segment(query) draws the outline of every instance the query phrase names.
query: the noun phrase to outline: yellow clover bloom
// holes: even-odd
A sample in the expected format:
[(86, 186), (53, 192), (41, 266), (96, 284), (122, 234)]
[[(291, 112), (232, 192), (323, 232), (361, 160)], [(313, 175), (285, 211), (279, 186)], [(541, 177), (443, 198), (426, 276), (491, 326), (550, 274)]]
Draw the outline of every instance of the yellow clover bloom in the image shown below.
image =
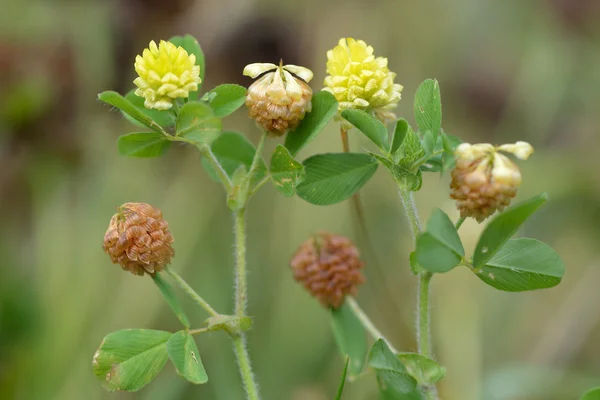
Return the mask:
[(522, 181), (521, 173), (517, 165), (502, 153), (511, 153), (517, 158), (525, 160), (533, 153), (533, 148), (529, 143), (520, 141), (513, 144), (508, 144), (497, 146), (485, 143), (472, 145), (468, 143), (462, 143), (455, 149), (456, 164), (451, 174), (452, 178), (451, 187), (451, 198), (455, 199), (462, 218), (472, 217), (481, 222), (498, 210), (502, 211), (516, 195), (518, 188)]
[(162, 39), (157, 47), (154, 41), (150, 41), (149, 48), (143, 50), (142, 55), (137, 56), (135, 62), (135, 70), (139, 76), (133, 82), (137, 87), (135, 94), (145, 99), (144, 106), (149, 109), (168, 110), (173, 106), (173, 100), (177, 98), (188, 98), (190, 92), (198, 90), (198, 85), (201, 81), (200, 74), (200, 67), (196, 64), (196, 58), (194, 54), (188, 54), (186, 50)]
[(327, 52), (327, 76), (324, 82), (325, 90), (331, 92), (339, 103), (339, 110), (352, 109), (359, 109), (369, 112), (374, 112), (377, 117), (383, 120), (395, 119), (394, 114), (390, 111), (396, 107), (401, 98), (402, 85), (394, 83), (395, 74), (388, 69), (388, 59), (381, 57), (375, 57), (373, 53), (373, 47), (367, 45), (364, 41), (351, 38), (341, 38), (337, 46)]

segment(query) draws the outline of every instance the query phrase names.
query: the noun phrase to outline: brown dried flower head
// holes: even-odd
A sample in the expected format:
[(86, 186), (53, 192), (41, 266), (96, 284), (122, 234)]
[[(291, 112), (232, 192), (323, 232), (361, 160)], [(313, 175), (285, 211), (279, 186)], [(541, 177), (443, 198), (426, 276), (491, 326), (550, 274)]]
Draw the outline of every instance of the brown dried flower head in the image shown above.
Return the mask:
[(365, 279), (360, 271), (364, 264), (360, 259), (358, 250), (348, 238), (325, 232), (321, 232), (304, 242), (299, 248), (290, 263), (295, 279), (301, 284), (326, 307), (336, 308), (342, 305), (346, 295), (356, 295), (358, 285), (364, 283)]
[(168, 223), (163, 219), (161, 211), (148, 204), (142, 203), (126, 203), (119, 207), (119, 212), (112, 217), (104, 238), (103, 248), (114, 264), (120, 264), (122, 268), (136, 275), (153, 274), (162, 270), (171, 260), (174, 255), (174, 251), (171, 245), (174, 240), (168, 228)]
[(247, 65), (244, 69), (243, 74), (252, 78), (261, 77), (249, 87), (245, 104), (249, 112), (249, 116), (255, 120), (260, 127), (273, 136), (281, 136), (289, 130), (294, 129), (311, 109), (312, 90), (307, 84), (313, 77), (313, 72), (304, 67), (293, 65), (277, 65), (269, 63), (256, 63)]
[(472, 217), (481, 222), (498, 210), (502, 211), (508, 205), (515, 196), (522, 180), (521, 174), (517, 165), (501, 152), (511, 153), (518, 158), (525, 161), (533, 151), (532, 145), (525, 142), (518, 142), (514, 144), (507, 144), (500, 146), (494, 146), (490, 144), (477, 144), (473, 145), (466, 143), (459, 145), (455, 151), (456, 165), (451, 174), (452, 178), (451, 185), (451, 198), (456, 200), (462, 218)]

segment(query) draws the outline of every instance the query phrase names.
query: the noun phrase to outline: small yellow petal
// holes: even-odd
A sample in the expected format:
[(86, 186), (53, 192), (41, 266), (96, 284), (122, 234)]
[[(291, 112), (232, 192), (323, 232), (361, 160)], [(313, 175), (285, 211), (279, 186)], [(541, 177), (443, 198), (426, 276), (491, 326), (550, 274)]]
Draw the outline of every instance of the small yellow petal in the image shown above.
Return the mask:
[(299, 77), (303, 80), (308, 83), (313, 77), (313, 73), (310, 69), (295, 65), (289, 64), (282, 67), (286, 70), (294, 74)]
[(243, 76), (248, 76), (254, 79), (263, 73), (277, 68), (277, 65), (270, 63), (254, 63), (246, 66), (243, 71)]

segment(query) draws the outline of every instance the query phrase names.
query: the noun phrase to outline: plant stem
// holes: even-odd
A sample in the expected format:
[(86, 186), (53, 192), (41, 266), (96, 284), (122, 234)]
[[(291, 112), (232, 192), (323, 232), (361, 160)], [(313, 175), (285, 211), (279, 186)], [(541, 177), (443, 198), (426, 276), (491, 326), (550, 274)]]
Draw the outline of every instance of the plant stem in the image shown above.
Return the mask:
[(226, 193), (229, 194), (232, 188), (232, 183), (229, 177), (217, 159), (212, 151), (209, 146), (201, 146), (200, 149), (201, 153), (206, 160), (211, 166), (225, 187)]
[[(235, 289), (235, 314), (241, 317), (246, 316), (247, 296), (246, 244), (245, 217), (245, 207), (234, 213), (236, 260), (236, 269), (235, 276), (236, 282)], [(231, 334), (234, 345), (234, 349), (238, 363), (240, 374), (246, 390), (247, 396), (249, 400), (259, 400), (258, 387), (253, 377), (252, 369), (246, 343), (245, 332), (240, 332)]]
[(199, 328), (197, 329), (190, 330), (187, 332), (191, 335), (204, 333), (209, 331), (208, 328)]
[(220, 314), (210, 306), (210, 304), (203, 299), (194, 289), (190, 287), (184, 279), (177, 273), (169, 267), (166, 267), (165, 270), (180, 286), (192, 299), (204, 309), (212, 316), (219, 316)]
[(461, 217), (457, 220), (457, 221), (455, 225), (455, 229), (457, 230), (461, 227), (463, 223), (466, 219), (467, 218)]
[(257, 145), (255, 154), (251, 165), (249, 171), (248, 175), (248, 179), (251, 179), (251, 176), (257, 167), (258, 163), (261, 158), (262, 152), (266, 138), (267, 138), (267, 133), (265, 132), (264, 131)]
[(234, 349), (237, 359), (241, 377), (245, 388), (248, 400), (259, 400), (260, 398), (257, 385), (253, 374), (247, 349), (245, 336), (242, 332), (238, 334), (232, 334), (232, 338), (234, 345)]
[(418, 321), (417, 325), (418, 343), (418, 349), (420, 354), (430, 357), (431, 350), (430, 341), (429, 306), (429, 287), (430, 281), (433, 275), (431, 272), (426, 271), (419, 274), (418, 303)]
[[(417, 321), (417, 341), (419, 354), (429, 357), (431, 357), (431, 340), (429, 310), (429, 292), (430, 282), (433, 275), (430, 271), (421, 271), (418, 276)], [(409, 220), (412, 230), (413, 236), (415, 240), (422, 231), (422, 228), (417, 209), (411, 192), (401, 187), (399, 189), (400, 198), (403, 204), (406, 215)], [(432, 385), (423, 388), (423, 392), (428, 400), (437, 400), (438, 398), (436, 386)]]
[(235, 281), (235, 314), (241, 317), (245, 316), (246, 312), (247, 296), (247, 282), (246, 259), (246, 243), (245, 220), (245, 209), (243, 208), (234, 213), (235, 246), (236, 250), (235, 254), (236, 260)]
[(403, 204), (406, 216), (409, 220), (412, 230), (413, 236), (415, 240), (422, 230), (421, 224), (416, 206), (413, 197), (412, 192), (402, 188), (399, 188), (399, 192), (400, 198)]
[(349, 146), (348, 131), (342, 127), (340, 127), (340, 133), (344, 152), (347, 153), (350, 151)]
[(353, 312), (359, 320), (370, 335), (375, 339), (383, 339), (386, 343), (392, 352), (398, 353), (397, 349), (389, 342), (377, 328), (362, 309), (356, 301), (352, 296), (347, 296), (345, 301), (349, 305)]

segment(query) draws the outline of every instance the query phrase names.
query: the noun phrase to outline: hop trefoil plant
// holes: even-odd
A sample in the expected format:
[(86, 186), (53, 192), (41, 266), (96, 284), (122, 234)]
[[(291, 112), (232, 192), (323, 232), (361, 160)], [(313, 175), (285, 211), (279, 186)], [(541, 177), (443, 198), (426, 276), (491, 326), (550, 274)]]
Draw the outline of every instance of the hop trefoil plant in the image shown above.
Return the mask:
[[(384, 399), (440, 399), (436, 385), (445, 376), (445, 369), (436, 357), (432, 346), (429, 319), (429, 288), (432, 278), (463, 266), (492, 288), (513, 292), (549, 288), (560, 283), (565, 268), (553, 248), (533, 238), (512, 238), (525, 221), (548, 200), (545, 193), (511, 206), (523, 179), (516, 160), (526, 160), (534, 151), (528, 142), (500, 145), (466, 143), (442, 130), (442, 104), (438, 81), (427, 78), (416, 90), (414, 105), (415, 128), (394, 113), (403, 89), (384, 57), (376, 57), (373, 48), (362, 41), (344, 37), (327, 54), (325, 88), (314, 93), (309, 84), (314, 73), (303, 66), (259, 62), (247, 65), (241, 73), (256, 80), (248, 88), (224, 83), (202, 94), (204, 75), (204, 56), (198, 42), (190, 35), (150, 44), (135, 61), (135, 88), (124, 96), (112, 91), (101, 93), (98, 99), (120, 110), (126, 118), (147, 131), (125, 134), (118, 139), (118, 150), (123, 156), (156, 157), (165, 153), (173, 142), (182, 142), (200, 150), (203, 168), (224, 187), (226, 203), (232, 214), (235, 236), (235, 308), (229, 313), (217, 311), (169, 265), (175, 258), (176, 241), (161, 211), (149, 204), (125, 202), (111, 219), (102, 244), (112, 262), (135, 275), (151, 277), (184, 327), (178, 332), (132, 328), (108, 334), (93, 357), (93, 371), (108, 390), (137, 391), (153, 380), (169, 359), (182, 377), (197, 385), (209, 381), (193, 336), (211, 331), (222, 331), (231, 337), (247, 399), (260, 400), (259, 388), (246, 344), (246, 334), (253, 321), (247, 314), (246, 215), (249, 199), (270, 180), (277, 191), (288, 198), (295, 195), (312, 204), (323, 206), (339, 203), (354, 196), (382, 165), (390, 174), (414, 237), (415, 250), (398, 264), (410, 269), (418, 280), (416, 335), (419, 352), (401, 352), (380, 332), (355, 299), (359, 285), (365, 282), (362, 270), (369, 267), (362, 262), (357, 246), (345, 236), (322, 231), (305, 240), (290, 260), (291, 275), (331, 313), (334, 335), (346, 364), (336, 397), (341, 400), (346, 382), (374, 373)], [(455, 200), (460, 216), (454, 223), (441, 209), (434, 209), (426, 224), (422, 223), (412, 194), (421, 189), (423, 173), (441, 173), (451, 173), (450, 197)], [(295, 159), (331, 120), (340, 125), (344, 152), (312, 155), (300, 162)], [(221, 120), (244, 105), (262, 133), (256, 148), (239, 132), (222, 132)], [(208, 314), (201, 326), (192, 326), (165, 275), (167, 275)], [(458, 231), (466, 217), (481, 222), (489, 220), (472, 255), (466, 255)], [(365, 152), (351, 152), (348, 136), (363, 135), (372, 143)], [(283, 138), (283, 144), (277, 144), (268, 164), (262, 154), (265, 140)], [(241, 148), (252, 157), (239, 157)], [(375, 342), (368, 348), (367, 333)]]

